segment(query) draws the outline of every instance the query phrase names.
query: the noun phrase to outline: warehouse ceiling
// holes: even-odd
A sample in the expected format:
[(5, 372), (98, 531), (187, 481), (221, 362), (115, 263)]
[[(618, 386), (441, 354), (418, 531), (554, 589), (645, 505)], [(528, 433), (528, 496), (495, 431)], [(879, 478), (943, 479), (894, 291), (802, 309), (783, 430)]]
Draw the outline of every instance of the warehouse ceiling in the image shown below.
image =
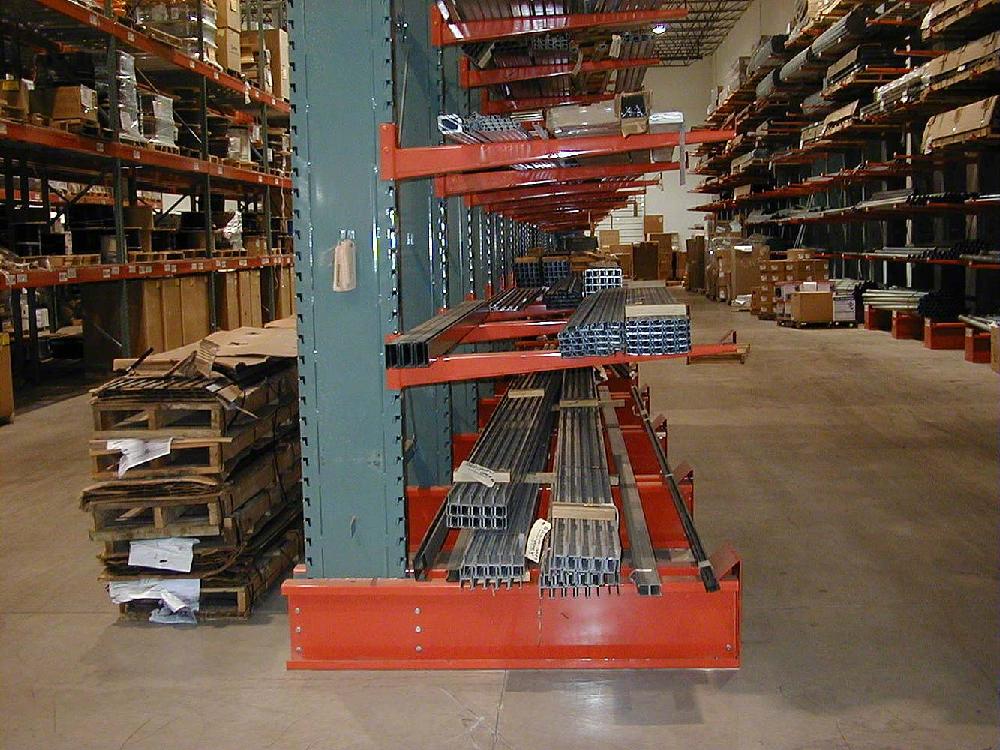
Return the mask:
[(466, 21), (553, 16), (578, 13), (601, 13), (668, 8), (687, 8), (687, 17), (652, 27), (654, 45), (655, 55), (667, 66), (685, 65), (712, 54), (747, 8), (750, 0), (611, 0), (438, 0), (439, 5), (445, 6), (449, 17)]

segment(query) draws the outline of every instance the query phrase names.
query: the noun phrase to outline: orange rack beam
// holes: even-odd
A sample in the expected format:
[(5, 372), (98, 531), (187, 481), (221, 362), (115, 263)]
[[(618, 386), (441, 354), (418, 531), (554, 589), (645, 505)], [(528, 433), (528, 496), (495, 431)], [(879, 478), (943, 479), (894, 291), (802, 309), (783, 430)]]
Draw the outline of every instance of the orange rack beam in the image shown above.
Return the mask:
[(678, 170), (680, 162), (656, 162), (654, 163), (596, 166), (563, 167), (546, 169), (518, 170), (509, 170), (461, 174), (457, 173), (435, 177), (435, 194), (439, 197), (445, 197), (530, 186), (591, 180), (601, 180), (614, 177), (640, 176), (649, 173)]
[(479, 88), (521, 81), (568, 75), (585, 74), (643, 67), (654, 67), (660, 64), (659, 58), (610, 59), (597, 61), (585, 61), (579, 64), (571, 63), (545, 65), (513, 66), (480, 70), (472, 67), (468, 57), (462, 57), (459, 62), (459, 83), (464, 88)]
[[(592, 136), (556, 139), (536, 139), (519, 141), (404, 148), (398, 146), (398, 132), (395, 123), (385, 123), (380, 126), (380, 174), (383, 180), (407, 180), (459, 172), (475, 171), (535, 161), (606, 155), (673, 147), (679, 145), (679, 133), (675, 132), (626, 136)], [(685, 142), (690, 145), (728, 140), (735, 137), (735, 131), (695, 129), (685, 133)]]
[(125, 163), (159, 168), (187, 174), (206, 174), (214, 178), (255, 185), (291, 189), (291, 179), (270, 174), (167, 152), (126, 143), (100, 140), (65, 131), (58, 128), (44, 127), (6, 120), (0, 120), (0, 140), (55, 149), (101, 159), (119, 158)]
[(543, 109), (565, 105), (588, 105), (611, 100), (616, 96), (612, 93), (591, 95), (557, 96), (504, 100), (492, 100), (487, 91), (483, 91), (480, 103), (480, 113), (491, 115), (508, 114), (528, 110)]
[(588, 182), (568, 184), (533, 186), (501, 191), (493, 191), (465, 196), (465, 205), (471, 207), (500, 204), (523, 200), (575, 195), (607, 193), (612, 195), (619, 191), (654, 186), (660, 184), (658, 180), (641, 180), (643, 181), (597, 182)]
[(494, 41), (516, 36), (554, 32), (580, 31), (595, 28), (639, 26), (681, 19), (688, 15), (687, 9), (682, 7), (664, 9), (602, 13), (535, 16), (468, 21), (443, 18), (439, 4), (431, 5), (431, 38), (433, 45), (437, 47)]

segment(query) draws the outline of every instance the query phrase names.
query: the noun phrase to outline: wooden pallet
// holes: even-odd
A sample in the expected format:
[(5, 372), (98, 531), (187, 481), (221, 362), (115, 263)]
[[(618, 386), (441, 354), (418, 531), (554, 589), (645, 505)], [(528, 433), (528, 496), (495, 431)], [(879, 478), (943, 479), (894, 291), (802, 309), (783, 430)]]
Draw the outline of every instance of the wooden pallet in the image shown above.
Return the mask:
[[(297, 419), (297, 401), (291, 401), (281, 405), (265, 407), (258, 419), (232, 434), (222, 437), (200, 437), (172, 439), (169, 454), (132, 468), (125, 475), (130, 479), (167, 478), (189, 475), (228, 477), (245, 457), (254, 451), (263, 449), (281, 437)], [(106, 440), (92, 440), (90, 444), (91, 474), (95, 480), (118, 479), (117, 470), (120, 457), (120, 451), (108, 449)]]
[(842, 328), (857, 328), (857, 321), (842, 321), (810, 322), (796, 321), (786, 318), (779, 318), (776, 323), (780, 326), (801, 329), (819, 329)]
[(90, 513), (92, 518), (91, 539), (107, 543), (105, 554), (111, 556), (119, 552), (113, 545), (140, 539), (196, 536), (207, 542), (211, 539), (231, 546), (240, 543), (252, 535), (260, 520), (271, 513), (296, 492), (301, 477), (300, 450), (296, 435), (260, 453), (227, 481), (221, 482), (205, 477), (185, 477), (181, 479), (110, 481), (86, 488), (81, 495), (81, 508)]
[(0, 118), (20, 122), (24, 122), (27, 120), (28, 114), (26, 110), (22, 108), (13, 106), (4, 102), (0, 102)]
[(714, 363), (722, 362), (736, 361), (744, 365), (750, 351), (750, 345), (746, 344), (735, 344), (736, 351), (731, 353), (709, 354), (705, 354), (694, 356), (688, 356), (685, 363), (689, 365), (695, 364)]
[(161, 251), (153, 252), (131, 251), (128, 254), (129, 263), (169, 262), (175, 260), (183, 260), (185, 256), (183, 251)]
[[(302, 555), (303, 535), (301, 528), (290, 528), (272, 544), (239, 566), (238, 570), (202, 580), (198, 619), (235, 618), (246, 618), (251, 614), (253, 606), (298, 562)], [(147, 620), (150, 612), (158, 607), (157, 603), (149, 601), (138, 601), (120, 605), (120, 620)]]
[(100, 137), (102, 129), (95, 121), (78, 118), (76, 119), (62, 119), (49, 121), (51, 126), (64, 131), (80, 135), (84, 135), (92, 137)]
[(48, 268), (63, 268), (96, 265), (101, 264), (101, 258), (100, 254), (87, 254), (83, 255), (61, 255), (41, 256), (47, 260)]
[(149, 142), (148, 147), (154, 150), (166, 153), (179, 154), (181, 150), (176, 145), (172, 145)]

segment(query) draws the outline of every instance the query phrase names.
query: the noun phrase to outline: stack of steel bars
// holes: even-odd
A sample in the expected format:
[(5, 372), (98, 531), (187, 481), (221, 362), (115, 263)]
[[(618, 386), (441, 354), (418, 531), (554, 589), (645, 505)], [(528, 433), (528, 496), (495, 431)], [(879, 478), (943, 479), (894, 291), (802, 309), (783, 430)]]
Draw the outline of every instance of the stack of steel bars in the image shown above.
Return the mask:
[(446, 353), (458, 343), (457, 338), (448, 335), (450, 330), (460, 323), (476, 317), (486, 309), (483, 301), (470, 300), (462, 302), (427, 320), (405, 333), (386, 343), (385, 350), (386, 367), (416, 367), (427, 366), (431, 358)]
[(626, 295), (624, 288), (610, 289), (585, 297), (562, 331), (558, 333), (559, 348), (563, 356), (609, 356), (624, 350), (624, 310)]
[(904, 289), (868, 289), (863, 292), (862, 298), (863, 304), (881, 309), (902, 310), (916, 310), (921, 299), (927, 292)]
[(519, 287), (532, 287), (543, 286), (543, 281), (540, 261), (538, 257), (534, 256), (523, 256), (514, 259), (513, 265), (515, 285)]
[(583, 301), (583, 283), (580, 275), (574, 273), (553, 285), (544, 293), (543, 298), (546, 307), (554, 309), (563, 308), (575, 308)]
[(512, 517), (510, 506), (519, 482), (523, 482), (525, 476), (543, 469), (547, 454), (548, 438), (551, 431), (554, 405), (558, 396), (560, 382), (558, 376), (548, 373), (537, 373), (519, 377), (497, 407), (489, 422), (477, 440), (467, 463), (486, 470), (483, 474), (507, 474), (491, 486), (476, 480), (455, 482), (446, 498), (447, 525), (452, 528), (506, 529)]
[(551, 287), (563, 279), (571, 275), (570, 258), (564, 255), (556, 255), (552, 256), (543, 256), (542, 260), (543, 282), (545, 286)]
[(605, 266), (592, 266), (584, 270), (584, 294), (589, 295), (594, 294), (602, 290), (622, 287), (624, 278), (622, 269), (617, 266)]
[(599, 592), (603, 586), (618, 588), (620, 582), (621, 550), (616, 511), (612, 494), (599, 406), (592, 368), (565, 371), (560, 411), (555, 466), (555, 474), (550, 507), (551, 528), (541, 562), (539, 581), (540, 590), (551, 595)]
[(627, 288), (624, 330), (626, 353), (636, 355), (655, 355), (685, 353), (691, 349), (691, 328), (686, 306), (679, 304), (663, 286)]
[(544, 287), (515, 287), (492, 298), (488, 303), (490, 312), (517, 312), (536, 302), (544, 290)]

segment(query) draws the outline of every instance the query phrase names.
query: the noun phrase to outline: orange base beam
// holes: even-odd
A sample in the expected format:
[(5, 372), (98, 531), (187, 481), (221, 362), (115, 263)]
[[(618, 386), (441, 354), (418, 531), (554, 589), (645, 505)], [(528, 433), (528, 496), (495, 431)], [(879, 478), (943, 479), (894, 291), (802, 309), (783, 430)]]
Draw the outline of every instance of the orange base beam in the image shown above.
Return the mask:
[(964, 336), (965, 324), (960, 322), (936, 322), (930, 319), (925, 319), (924, 324), (923, 342), (926, 348), (934, 350), (960, 350), (964, 348)]
[(896, 310), (892, 312), (891, 329), (891, 334), (894, 339), (911, 339), (922, 340), (924, 328), (922, 316), (909, 312)]
[(965, 333), (964, 344), (964, 357), (966, 361), (974, 363), (987, 364), (991, 363), (991, 336), (990, 332), (980, 331), (967, 326)]
[(866, 305), (864, 315), (865, 328), (868, 330), (878, 330), (887, 331), (891, 330), (891, 322), (892, 320), (891, 311)]

